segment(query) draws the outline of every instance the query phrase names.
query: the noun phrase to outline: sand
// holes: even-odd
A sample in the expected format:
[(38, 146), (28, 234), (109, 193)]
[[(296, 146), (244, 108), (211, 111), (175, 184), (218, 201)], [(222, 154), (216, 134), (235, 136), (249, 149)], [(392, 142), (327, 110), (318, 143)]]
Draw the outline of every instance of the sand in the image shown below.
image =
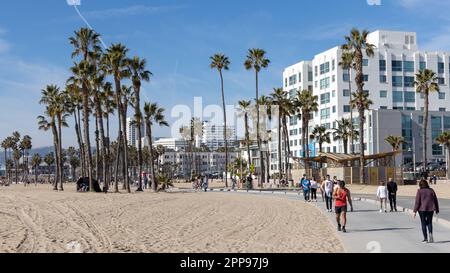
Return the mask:
[(0, 187), (0, 252), (40, 253), (83, 252), (154, 252), (173, 253), (184, 252), (188, 253), (205, 252), (245, 252), (301, 253), (310, 252), (344, 252), (343, 247), (330, 221), (324, 214), (313, 205), (298, 201), (272, 197), (252, 196), (227, 193), (175, 193), (107, 194), (75, 193), (73, 187), (66, 186), (66, 192), (53, 192), (48, 185), (25, 188), (21, 185), (14, 185), (10, 187)]
[[(444, 199), (450, 199), (450, 183), (444, 182), (439, 180), (436, 185), (430, 185), (435, 191), (438, 197)], [(357, 194), (372, 194), (376, 196), (377, 186), (360, 185), (347, 185), (351, 192)], [(405, 186), (398, 186), (398, 196), (404, 196), (415, 197), (418, 189), (418, 185), (409, 185)]]

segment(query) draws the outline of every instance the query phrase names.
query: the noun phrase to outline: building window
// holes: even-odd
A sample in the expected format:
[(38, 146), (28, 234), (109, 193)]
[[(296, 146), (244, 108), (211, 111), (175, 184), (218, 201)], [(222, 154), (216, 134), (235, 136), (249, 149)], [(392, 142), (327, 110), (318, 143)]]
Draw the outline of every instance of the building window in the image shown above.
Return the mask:
[(343, 92), (343, 96), (346, 97), (350, 97), (350, 90), (346, 89), (344, 89)]
[(415, 111), (415, 107), (406, 107), (405, 110), (411, 111)]
[(311, 82), (313, 81), (313, 75), (312, 71), (309, 71), (308, 74), (308, 81)]
[(330, 93), (324, 93), (326, 94), (321, 94), (320, 96), (321, 104), (325, 104), (330, 102)]
[(367, 59), (363, 59), (363, 66), (367, 67), (369, 64), (369, 60)]
[(445, 100), (446, 96), (447, 95), (443, 92), (439, 92), (438, 94), (440, 95), (438, 95), (440, 100)]
[(403, 92), (399, 91), (393, 91), (393, 102), (396, 103), (403, 102)]
[(350, 80), (350, 75), (346, 73), (344, 73), (343, 76), (343, 81), (345, 82), (349, 82)]
[(404, 72), (414, 72), (414, 61), (404, 61), (403, 64), (404, 68)]
[(421, 70), (421, 71), (426, 69), (426, 62), (422, 61), (419, 63), (419, 70)]
[(324, 108), (326, 109), (322, 109), (321, 112), (321, 120), (329, 119), (330, 117), (330, 108)]
[(418, 117), (418, 122), (419, 124), (423, 124), (424, 118), (424, 116), (420, 115)]
[(439, 111), (442, 112), (446, 112), (446, 108), (439, 108)]
[(382, 71), (386, 71), (386, 60), (379, 60), (379, 70)]
[(295, 85), (297, 81), (297, 75), (292, 75), (294, 76), (290, 76), (289, 79), (289, 86)]
[(343, 108), (344, 113), (350, 113), (351, 109), (349, 105), (344, 105)]
[(404, 86), (407, 87), (414, 87), (414, 83), (415, 79), (414, 77), (406, 76), (404, 78)]
[(332, 75), (332, 82), (335, 82), (336, 80), (336, 79), (335, 75)]
[(334, 89), (332, 92), (332, 97), (334, 98), (336, 95), (336, 93)]
[(332, 127), (333, 129), (337, 129), (336, 128), (337, 123), (335, 122), (331, 123), (333, 124)]
[(388, 109), (387, 106), (380, 106), (380, 109), (384, 109), (384, 110)]
[(320, 65), (320, 75), (322, 75), (329, 72), (330, 70), (329, 62), (327, 62), (325, 63)]
[(404, 99), (405, 97), (404, 101), (406, 102), (410, 102), (414, 103), (415, 101), (415, 92), (404, 92)]
[(316, 65), (314, 69), (315, 70), (314, 73), (315, 77), (319, 76), (318, 75), (318, 68)]
[(444, 73), (444, 63), (443, 62), (439, 62), (438, 65), (438, 73)]
[(450, 116), (444, 116), (444, 128), (445, 130), (449, 130), (450, 128)]
[(444, 85), (445, 83), (445, 78), (440, 77), (436, 78), (438, 79), (438, 84), (440, 85)]
[(321, 91), (323, 89), (329, 88), (330, 86), (330, 79), (328, 76), (327, 78), (321, 79), (320, 82), (320, 87)]
[(332, 69), (334, 72), (335, 68), (335, 61), (333, 58), (332, 63)]
[(326, 128), (324, 129), (328, 129), (327, 130), (332, 129), (330, 127), (330, 123), (326, 123), (322, 125)]
[(385, 90), (380, 90), (380, 98), (387, 98), (387, 91)]
[(386, 83), (387, 81), (387, 79), (386, 75), (380, 75), (380, 83)]
[(293, 89), (289, 91), (289, 97), (293, 98), (294, 96), (295, 98), (296, 94), (297, 90), (295, 89)]
[(316, 80), (314, 85), (316, 89), (318, 86), (318, 81), (317, 82)]
[(336, 106), (333, 106), (332, 109), (332, 113), (336, 113)]
[(397, 61), (393, 60), (392, 63), (392, 71), (395, 72), (402, 72), (402, 61)]
[(392, 86), (395, 87), (403, 87), (403, 77), (401, 76), (393, 76), (392, 79)]
[(300, 72), (298, 75), (298, 82), (300, 83), (302, 80), (302, 75)]
[(285, 87), (289, 86), (288, 85), (288, 80), (289, 79), (285, 78)]
[(364, 82), (368, 82), (369, 80), (369, 75), (363, 75), (363, 78)]

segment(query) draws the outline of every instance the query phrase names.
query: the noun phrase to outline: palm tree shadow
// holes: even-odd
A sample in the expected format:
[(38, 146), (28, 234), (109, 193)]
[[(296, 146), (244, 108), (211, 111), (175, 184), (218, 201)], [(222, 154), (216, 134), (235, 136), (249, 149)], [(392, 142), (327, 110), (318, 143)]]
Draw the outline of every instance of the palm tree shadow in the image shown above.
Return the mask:
[(415, 228), (409, 227), (407, 228), (386, 228), (370, 229), (352, 229), (351, 232), (370, 232), (383, 231), (387, 231), (404, 230), (410, 230)]
[(377, 212), (380, 210), (373, 209), (375, 210), (371, 210), (367, 209), (369, 210), (355, 210), (351, 213), (355, 213), (368, 212)]

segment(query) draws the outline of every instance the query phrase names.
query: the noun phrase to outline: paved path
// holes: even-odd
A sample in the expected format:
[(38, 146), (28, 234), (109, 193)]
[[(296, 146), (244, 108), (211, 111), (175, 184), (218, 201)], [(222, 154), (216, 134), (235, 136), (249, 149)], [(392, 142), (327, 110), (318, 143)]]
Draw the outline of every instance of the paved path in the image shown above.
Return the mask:
[[(431, 244), (426, 244), (422, 243), (422, 236), (419, 217), (415, 219), (409, 214), (405, 212), (389, 213), (380, 213), (377, 205), (369, 202), (361, 201), (354, 201), (354, 205), (355, 211), (348, 214), (347, 233), (338, 233), (343, 242), (347, 252), (366, 253), (374, 252), (391, 253), (450, 253), (450, 229), (446, 225), (434, 224), (435, 243)], [(275, 198), (286, 198), (298, 200), (303, 203), (303, 197), (293, 193), (284, 194), (280, 192), (272, 195), (272, 192), (250, 192), (240, 191), (235, 193), (231, 192), (229, 194), (244, 194), (269, 195)], [(327, 217), (335, 224), (335, 213), (327, 213), (325, 209), (325, 204), (320, 199), (318, 203), (310, 203), (320, 208)]]

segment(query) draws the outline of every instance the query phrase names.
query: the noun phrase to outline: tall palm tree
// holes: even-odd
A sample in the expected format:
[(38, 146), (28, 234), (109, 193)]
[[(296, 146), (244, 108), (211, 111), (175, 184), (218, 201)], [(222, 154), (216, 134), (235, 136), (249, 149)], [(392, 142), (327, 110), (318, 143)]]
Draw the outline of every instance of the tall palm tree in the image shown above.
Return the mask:
[(447, 165), (447, 180), (450, 180), (450, 131), (445, 131), (434, 140), (439, 144), (443, 145), (446, 149), (448, 154), (448, 159), (446, 163)]
[(156, 124), (160, 126), (169, 126), (165, 119), (164, 113), (165, 109), (160, 107), (155, 103), (145, 103), (144, 107), (144, 111), (145, 117), (144, 117), (146, 128), (147, 136), (149, 140), (150, 154), (150, 166), (152, 178), (152, 190), (156, 192), (157, 190), (157, 182), (155, 174), (154, 163), (153, 141), (152, 140), (152, 126)]
[(10, 146), (10, 137), (7, 137), (2, 141), (1, 146), (4, 150), (4, 155), (5, 169), (5, 173), (6, 177), (8, 173), (8, 167), (6, 163), (8, 161), (8, 157), (7, 156), (8, 150)]
[(248, 160), (247, 158), (248, 166), (252, 165), (251, 164), (250, 144), (249, 126), (248, 121), (250, 111), (251, 101), (248, 101), (242, 100), (238, 102), (240, 115), (244, 117), (245, 137), (245, 142), (247, 149), (247, 154)]
[[(351, 52), (343, 52), (341, 58), (341, 60), (338, 65), (344, 70), (347, 70), (347, 72), (349, 76), (349, 106), (352, 99), (351, 76), (351, 72), (354, 65), (354, 54)], [(350, 128), (349, 126), (350, 132), (350, 136), (349, 138), (351, 143), (350, 152), (352, 154), (354, 154), (354, 143), (355, 137), (353, 134), (354, 130), (353, 121), (353, 108), (350, 108)], [(347, 147), (343, 148), (347, 151)]]
[(89, 97), (92, 91), (91, 85), (89, 83), (89, 77), (93, 74), (94, 68), (92, 62), (92, 60), (96, 58), (101, 51), (100, 42), (100, 35), (94, 31), (88, 28), (82, 28), (78, 31), (76, 31), (74, 37), (70, 37), (69, 40), (74, 49), (72, 54), (72, 58), (81, 55), (82, 57), (82, 61), (75, 65), (76, 70), (72, 69), (72, 72), (78, 72), (81, 81), (83, 113), (83, 124), (84, 146), (85, 158), (87, 162), (87, 174), (89, 178), (89, 185), (90, 191), (94, 191), (93, 183), (92, 160), (92, 156), (89, 132), (89, 115), (90, 111), (89, 102)]
[(117, 107), (113, 90), (112, 89), (112, 84), (106, 81), (102, 89), (101, 98), (103, 113), (104, 117), (106, 121), (106, 134), (105, 138), (107, 158), (108, 162), (107, 167), (108, 168), (106, 181), (111, 182), (112, 173), (112, 169), (111, 167), (113, 163), (110, 148), (111, 144), (110, 137), (110, 124), (109, 120), (111, 115), (113, 115)]
[(48, 183), (50, 183), (50, 177), (51, 173), (50, 168), (55, 162), (55, 158), (53, 153), (51, 153), (53, 152), (49, 153), (44, 157), (44, 161), (48, 167)]
[(225, 187), (228, 187), (227, 179), (228, 175), (228, 145), (227, 130), (226, 107), (224, 89), (223, 70), (228, 70), (229, 68), (230, 62), (227, 56), (222, 54), (218, 53), (210, 57), (211, 61), (210, 68), (215, 69), (219, 72), (221, 87), (221, 92), (223, 112), (224, 124), (224, 128), (223, 133), (225, 148)]
[[(263, 116), (264, 118), (263, 122), (261, 124), (260, 130), (264, 131), (264, 136), (260, 136), (261, 138), (262, 143), (264, 143), (267, 147), (263, 153), (265, 156), (265, 178), (268, 183), (270, 180), (270, 151), (268, 147), (268, 144), (271, 140), (271, 134), (270, 136), (271, 131), (268, 130), (267, 126), (267, 122), (271, 123), (272, 119), (272, 108), (273, 102), (271, 97), (268, 97), (264, 95), (260, 96), (260, 97), (258, 102), (256, 102), (260, 107), (262, 106), (264, 111), (265, 111)], [(285, 158), (287, 162), (287, 156)], [(263, 186), (261, 182), (261, 187)], [(285, 155), (287, 155), (286, 151)]]
[(342, 140), (343, 146), (344, 154), (348, 154), (348, 141), (353, 138), (357, 138), (359, 134), (357, 130), (356, 132), (353, 128), (352, 124), (351, 119), (347, 119), (343, 118), (339, 120), (337, 120), (337, 128), (333, 129), (333, 140), (336, 141)]
[[(122, 44), (112, 44), (107, 50), (107, 52), (104, 56), (103, 62), (108, 73), (113, 76), (115, 86), (117, 110), (119, 121), (119, 125), (118, 142), (122, 148), (124, 165), (124, 171), (127, 172), (128, 168), (128, 147), (126, 135), (126, 100), (124, 97), (124, 90), (122, 90), (121, 80), (131, 77), (128, 63), (127, 54), (129, 50)], [(128, 175), (124, 174), (124, 184), (126, 187), (128, 192), (131, 192)], [(117, 163), (116, 166), (116, 175), (115, 179), (117, 187)], [(119, 191), (116, 186), (116, 191)]]
[(152, 76), (152, 73), (146, 69), (146, 59), (141, 59), (136, 56), (132, 59), (128, 60), (128, 63), (131, 74), (133, 84), (134, 94), (133, 93), (135, 102), (134, 101), (135, 118), (137, 125), (138, 149), (138, 153), (139, 181), (139, 185), (137, 191), (142, 191), (142, 167), (143, 163), (142, 154), (142, 135), (143, 133), (141, 129), (142, 127), (142, 116), (140, 104), (140, 92), (142, 81), (150, 82), (150, 76)]
[(322, 153), (323, 149), (323, 144), (326, 143), (330, 143), (331, 141), (331, 133), (327, 131), (326, 127), (321, 125), (316, 125), (318, 126), (315, 126), (311, 134), (310, 133), (310, 138), (311, 140), (315, 140), (319, 145), (319, 152)]
[[(309, 157), (309, 143), (308, 139), (309, 131), (309, 122), (311, 118), (312, 113), (317, 112), (319, 107), (318, 102), (318, 96), (315, 96), (311, 90), (303, 90), (301, 91), (297, 91), (297, 95), (293, 102), (297, 113), (300, 113), (300, 117), (302, 121), (302, 142), (304, 157), (307, 158)], [(305, 169), (307, 170), (309, 166), (308, 161), (305, 161)]]
[(422, 139), (423, 143), (423, 162), (422, 166), (427, 167), (427, 132), (428, 128), (429, 106), (429, 94), (432, 92), (439, 92), (440, 90), (439, 86), (437, 82), (438, 81), (436, 73), (429, 69), (425, 69), (420, 71), (416, 75), (416, 79), (414, 83), (417, 92), (422, 94), (424, 98), (424, 108), (423, 135)]
[[(367, 57), (373, 57), (374, 53), (375, 45), (368, 43), (367, 38), (369, 32), (365, 30), (361, 32), (357, 29), (353, 28), (349, 36), (345, 36), (346, 43), (340, 47), (346, 52), (351, 52), (354, 57), (354, 62), (356, 73), (355, 82), (357, 86), (357, 95), (359, 99), (363, 98), (364, 91), (363, 89), (364, 85), (363, 64), (363, 51)], [(362, 183), (365, 183), (365, 172), (364, 165), (365, 167), (364, 156), (364, 136), (365, 110), (367, 109), (364, 104), (358, 102), (355, 106), (358, 111), (359, 115), (359, 131), (360, 153), (360, 178)], [(356, 99), (356, 96), (353, 97)]]
[(26, 181), (28, 180), (29, 168), (28, 170), (29, 161), (28, 163), (29, 150), (31, 150), (32, 146), (32, 139), (29, 135), (25, 135), (22, 140), (20, 144), (20, 148), (21, 147), (23, 151), (23, 155), (24, 159), (23, 161), (24, 169), (26, 177)]
[[(270, 60), (266, 58), (266, 52), (262, 49), (254, 48), (248, 50), (247, 58), (244, 63), (245, 68), (248, 70), (255, 70), (256, 94), (256, 101), (260, 100), (259, 99), (259, 74), (261, 69), (269, 67)], [(261, 171), (260, 178), (261, 183), (264, 183), (264, 168), (263, 153), (261, 149), (260, 126), (260, 119), (259, 106), (257, 103), (256, 108), (257, 116), (256, 131), (258, 148), (260, 153), (260, 167)]]
[(32, 158), (31, 164), (34, 169), (35, 179), (35, 185), (37, 185), (38, 181), (38, 171), (39, 167), (42, 162), (42, 158), (39, 154), (35, 154)]

